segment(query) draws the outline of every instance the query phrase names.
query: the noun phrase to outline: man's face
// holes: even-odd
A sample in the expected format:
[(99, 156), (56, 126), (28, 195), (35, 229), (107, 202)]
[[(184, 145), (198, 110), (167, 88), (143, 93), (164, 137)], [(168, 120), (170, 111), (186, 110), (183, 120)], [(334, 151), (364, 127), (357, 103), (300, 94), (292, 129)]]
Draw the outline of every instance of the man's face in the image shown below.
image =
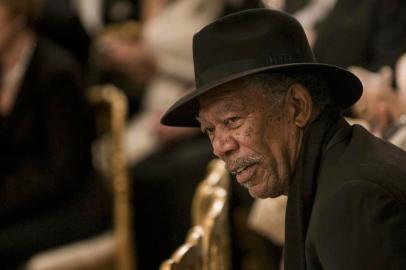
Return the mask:
[(264, 92), (258, 89), (241, 89), (237, 82), (232, 82), (208, 93), (199, 99), (200, 106), (198, 119), (201, 124), (201, 130), (209, 135), (213, 148), (214, 154), (226, 162), (227, 169), (236, 176), (237, 181), (242, 185), (247, 188), (252, 196), (261, 198), (274, 197), (287, 193), (289, 181), (299, 148), (299, 133), (298, 129), (290, 118), (284, 96), (279, 103), (271, 106)]

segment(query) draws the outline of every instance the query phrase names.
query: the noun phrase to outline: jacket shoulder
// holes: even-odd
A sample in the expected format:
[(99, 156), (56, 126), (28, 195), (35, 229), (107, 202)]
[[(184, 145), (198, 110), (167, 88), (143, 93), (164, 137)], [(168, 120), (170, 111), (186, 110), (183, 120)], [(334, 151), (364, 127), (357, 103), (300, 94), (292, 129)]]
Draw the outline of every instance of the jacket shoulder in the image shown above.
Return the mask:
[(311, 251), (308, 255), (310, 261), (314, 261), (316, 257), (323, 269), (406, 269), (406, 223), (406, 205), (398, 200), (394, 196), (381, 186), (374, 183), (362, 180), (352, 180), (344, 182), (313, 214), (307, 244)]
[(329, 194), (334, 192), (347, 182), (355, 180), (372, 183), (382, 188), (400, 201), (406, 202), (406, 152), (399, 148), (389, 143), (374, 136), (360, 126), (353, 126), (349, 138), (338, 145), (333, 149), (327, 153), (321, 166), (320, 176), (318, 180), (318, 185), (322, 192)]

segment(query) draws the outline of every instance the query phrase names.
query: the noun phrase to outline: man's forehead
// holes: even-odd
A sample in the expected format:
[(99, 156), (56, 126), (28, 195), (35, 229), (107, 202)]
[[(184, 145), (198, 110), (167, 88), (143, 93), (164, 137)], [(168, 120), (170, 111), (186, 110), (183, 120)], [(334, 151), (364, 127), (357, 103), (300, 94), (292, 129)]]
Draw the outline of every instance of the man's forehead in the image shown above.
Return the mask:
[(239, 82), (234, 82), (223, 85), (208, 92), (203, 95), (198, 99), (199, 103), (199, 119), (205, 115), (218, 115), (224, 113), (235, 111), (240, 111), (245, 110), (252, 107), (262, 107), (262, 103), (264, 100), (263, 92), (258, 89), (247, 87), (237, 83)]
[(199, 104), (199, 111), (206, 108), (211, 105), (214, 105), (221, 102), (221, 107), (225, 106), (230, 109), (236, 107), (241, 107), (243, 102), (246, 90), (239, 85), (235, 83), (231, 84), (228, 84), (215, 88), (198, 98)]

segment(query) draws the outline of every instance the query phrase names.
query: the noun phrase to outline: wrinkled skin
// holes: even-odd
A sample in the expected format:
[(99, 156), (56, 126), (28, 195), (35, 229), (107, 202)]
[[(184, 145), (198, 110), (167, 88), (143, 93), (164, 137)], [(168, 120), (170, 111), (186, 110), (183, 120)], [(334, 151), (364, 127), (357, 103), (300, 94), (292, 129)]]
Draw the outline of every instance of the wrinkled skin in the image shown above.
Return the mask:
[[(309, 111), (306, 111), (307, 115), (303, 115), (302, 109), (303, 105), (294, 95), (290, 89), (278, 104), (271, 105), (263, 91), (256, 89), (240, 89), (238, 81), (225, 84), (218, 89), (210, 91), (199, 99), (200, 106), (198, 120), (201, 124), (202, 131), (208, 135), (212, 144), (214, 154), (226, 162), (227, 169), (236, 176), (237, 181), (249, 190), (251, 196), (260, 198), (275, 197), (288, 192), (289, 183), (299, 152), (303, 128), (309, 120)], [(300, 91), (306, 91), (302, 86)]]

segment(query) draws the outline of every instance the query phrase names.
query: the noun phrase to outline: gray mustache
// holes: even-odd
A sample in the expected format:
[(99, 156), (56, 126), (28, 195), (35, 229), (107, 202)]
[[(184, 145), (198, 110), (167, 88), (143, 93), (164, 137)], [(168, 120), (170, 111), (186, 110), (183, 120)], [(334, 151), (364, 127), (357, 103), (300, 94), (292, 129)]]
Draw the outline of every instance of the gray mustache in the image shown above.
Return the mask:
[(251, 156), (241, 157), (234, 160), (227, 161), (226, 164), (226, 169), (231, 173), (235, 171), (239, 168), (242, 167), (246, 167), (250, 165), (256, 164), (261, 162), (262, 159), (261, 156), (257, 155), (253, 155)]

